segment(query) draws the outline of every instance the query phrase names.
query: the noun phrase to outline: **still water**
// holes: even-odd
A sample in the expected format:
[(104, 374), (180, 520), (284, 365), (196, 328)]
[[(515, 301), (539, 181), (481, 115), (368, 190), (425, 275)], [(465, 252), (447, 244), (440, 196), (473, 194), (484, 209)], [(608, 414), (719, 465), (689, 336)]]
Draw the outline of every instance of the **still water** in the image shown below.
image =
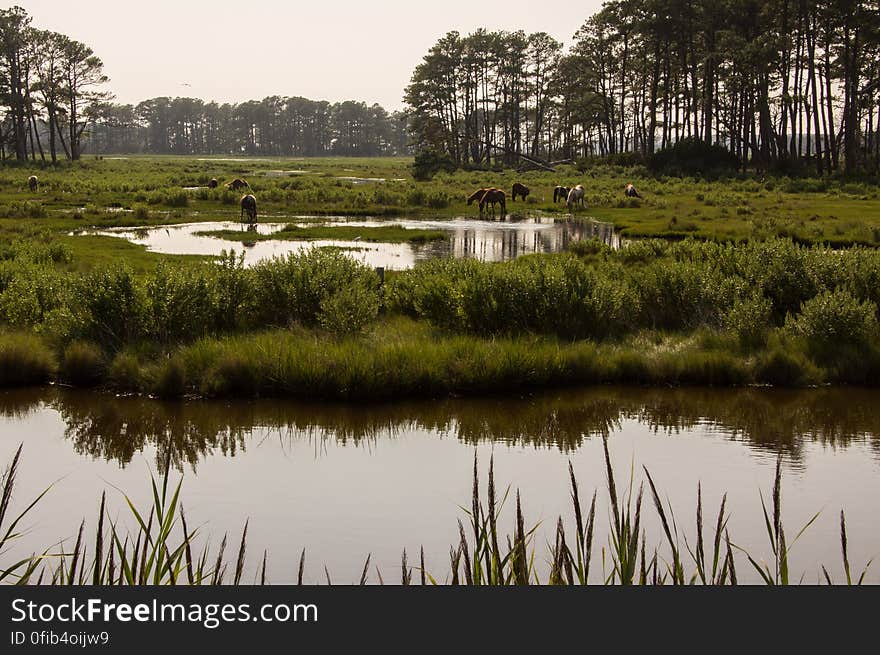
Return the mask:
[[(673, 508), (681, 532), (693, 543), (697, 483), (702, 485), (708, 535), (723, 493), (728, 492), (731, 541), (765, 558), (769, 554), (758, 490), (769, 496), (777, 455), (783, 463), (783, 520), (790, 536), (820, 510), (819, 519), (792, 548), (792, 570), (815, 584), (821, 562), (840, 580), (839, 512), (846, 509), (852, 566), (861, 570), (867, 560), (880, 554), (880, 411), (880, 392), (856, 390), (652, 390), (602, 388), (525, 397), (438, 400), (377, 405), (308, 404), (273, 400), (246, 402), (166, 402), (51, 389), (0, 393), (0, 466), (7, 464), (20, 442), (25, 446), (14, 506), (20, 507), (52, 482), (56, 483), (30, 519), (15, 552), (39, 551), (63, 538), (71, 547), (81, 520), (92, 530), (102, 491), (107, 491), (111, 518), (129, 521), (122, 491), (142, 506), (149, 505), (149, 476), (170, 454), (176, 476), (183, 475), (183, 497), (188, 519), (217, 544), (225, 532), (234, 544), (249, 518), (249, 580), (254, 578), (258, 558), (266, 548), (270, 582), (294, 581), (300, 550), (307, 549), (306, 580), (322, 582), (326, 565), (335, 583), (356, 582), (368, 553), (388, 581), (397, 580), (401, 551), (406, 548), (411, 564), (424, 546), (428, 571), (441, 579), (447, 574), (449, 546), (458, 541), (457, 522), (469, 502), (474, 454), (478, 456), (484, 493), (489, 458), (494, 456), (497, 488), (521, 491), (527, 523), (541, 523), (536, 538), (536, 567), (546, 568), (547, 550), (559, 514), (572, 527), (567, 467), (573, 463), (584, 502), (598, 488), (596, 557), (608, 541), (607, 499), (601, 435), (607, 435), (619, 485), (626, 487), (632, 469), (638, 486), (644, 464)], [(660, 544), (662, 535), (650, 502), (642, 509), (650, 543)], [(737, 559), (740, 580), (756, 581), (744, 556)], [(500, 517), (503, 535), (513, 531), (510, 501)], [(869, 570), (868, 581), (880, 583), (880, 566)]]
[(442, 230), (448, 232), (448, 239), (421, 244), (399, 243), (375, 243), (351, 240), (319, 240), (299, 241), (277, 240), (242, 242), (225, 240), (199, 233), (212, 231), (245, 229), (238, 221), (207, 222), (136, 228), (112, 228), (84, 233), (119, 237), (144, 246), (151, 251), (168, 254), (218, 255), (224, 250), (244, 253), (246, 264), (251, 265), (260, 260), (317, 247), (336, 247), (369, 266), (400, 270), (410, 268), (417, 262), (441, 256), (471, 257), (486, 261), (506, 261), (525, 254), (562, 252), (572, 241), (597, 238), (614, 247), (619, 247), (619, 238), (610, 224), (593, 221), (575, 221), (546, 217), (521, 218), (511, 217), (495, 220), (464, 218), (445, 220), (358, 220), (330, 219), (324, 222), (302, 222), (304, 217), (290, 217), (288, 221), (261, 223), (254, 227), (259, 234), (270, 234), (280, 231), (289, 223), (304, 227), (321, 225), (367, 227), (399, 225), (407, 229)]

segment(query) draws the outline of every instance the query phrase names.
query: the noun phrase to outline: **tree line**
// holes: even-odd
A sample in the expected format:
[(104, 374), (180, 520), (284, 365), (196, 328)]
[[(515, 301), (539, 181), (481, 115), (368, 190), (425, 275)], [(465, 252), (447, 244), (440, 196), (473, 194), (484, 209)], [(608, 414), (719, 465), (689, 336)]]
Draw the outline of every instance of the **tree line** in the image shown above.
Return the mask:
[(815, 173), (877, 171), (880, 160), (880, 3), (873, 0), (617, 0), (607, 3), (578, 29), (569, 48), (545, 33), (476, 31), (466, 36), (451, 31), (436, 42), (416, 68), (405, 92), (416, 149), (447, 154), (457, 166), (516, 165), (522, 155), (550, 160), (634, 153), (644, 157), (687, 139), (724, 147), (745, 166), (762, 170), (811, 170)]
[(27, 12), (18, 6), (0, 10), (0, 159), (56, 161), (60, 158), (79, 159), (84, 153), (223, 154), (260, 155), (348, 155), (371, 156), (407, 153), (407, 118), (402, 112), (390, 113), (380, 106), (351, 101), (332, 103), (297, 97), (270, 96), (265, 99), (232, 104), (208, 102), (192, 98), (152, 98), (135, 105), (113, 103), (102, 61), (89, 46), (62, 34), (36, 28)]
[(202, 101), (198, 99), (160, 97), (147, 100), (135, 105), (101, 104), (94, 107), (89, 152), (139, 152), (161, 154), (231, 154), (277, 156), (375, 156), (401, 154), (407, 151), (406, 117), (400, 113), (389, 113), (379, 105), (352, 101), (332, 103), (297, 97), (270, 96), (262, 100), (233, 104)]

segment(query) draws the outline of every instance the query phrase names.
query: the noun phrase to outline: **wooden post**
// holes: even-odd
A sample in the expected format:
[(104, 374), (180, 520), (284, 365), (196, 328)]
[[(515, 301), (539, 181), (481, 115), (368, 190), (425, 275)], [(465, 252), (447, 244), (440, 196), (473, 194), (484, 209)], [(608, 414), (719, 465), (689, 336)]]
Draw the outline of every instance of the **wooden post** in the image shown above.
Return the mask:
[(375, 270), (379, 278), (380, 285), (384, 284), (385, 271), (385, 267), (376, 267)]

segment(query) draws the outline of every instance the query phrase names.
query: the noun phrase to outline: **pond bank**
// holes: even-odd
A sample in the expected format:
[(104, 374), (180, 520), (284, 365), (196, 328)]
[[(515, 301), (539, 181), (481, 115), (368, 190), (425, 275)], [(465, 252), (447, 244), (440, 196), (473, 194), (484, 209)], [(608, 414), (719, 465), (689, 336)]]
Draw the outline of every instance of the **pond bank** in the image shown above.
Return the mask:
[(864, 385), (880, 380), (880, 359), (870, 353), (838, 360), (835, 368), (823, 368), (813, 361), (796, 341), (771, 340), (765, 348), (745, 353), (729, 335), (704, 330), (688, 335), (645, 332), (620, 342), (569, 341), (537, 336), (492, 338), (443, 334), (423, 321), (393, 317), (382, 319), (363, 335), (335, 338), (312, 329), (266, 330), (254, 334), (200, 339), (190, 344), (165, 348), (137, 343), (109, 356), (85, 342), (75, 342), (59, 354), (43, 337), (10, 333), (0, 335), (0, 387), (16, 387), (55, 382), (116, 392), (152, 394), (161, 397), (206, 397), (251, 398), (258, 397), (315, 398), (372, 401), (408, 397), (481, 396), (560, 387), (617, 384), (667, 387), (700, 385), (726, 387), (766, 384), (782, 387), (800, 387), (830, 383)]

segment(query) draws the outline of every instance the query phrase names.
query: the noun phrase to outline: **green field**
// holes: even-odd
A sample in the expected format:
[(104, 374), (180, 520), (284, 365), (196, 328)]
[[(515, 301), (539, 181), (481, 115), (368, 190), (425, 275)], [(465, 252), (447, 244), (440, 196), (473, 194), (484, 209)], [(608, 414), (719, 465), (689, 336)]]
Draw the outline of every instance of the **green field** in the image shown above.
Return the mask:
[[(196, 221), (238, 220), (240, 193), (224, 190), (223, 183), (239, 177), (248, 181), (258, 201), (260, 221), (285, 221), (292, 216), (405, 216), (409, 218), (478, 215), (477, 205), (467, 206), (465, 199), (475, 189), (492, 185), (509, 191), (514, 181), (521, 181), (532, 190), (526, 202), (507, 200), (508, 213), (519, 215), (543, 214), (567, 215), (564, 204), (552, 202), (553, 186), (580, 183), (586, 187), (586, 208), (575, 214), (612, 222), (624, 237), (694, 238), (737, 241), (782, 236), (803, 243), (825, 243), (838, 247), (856, 244), (880, 246), (880, 191), (876, 186), (833, 180), (775, 178), (762, 181), (747, 178), (712, 182), (675, 178), (655, 179), (639, 168), (599, 167), (582, 172), (572, 167), (560, 167), (556, 173), (467, 171), (439, 175), (429, 182), (413, 181), (409, 158), (341, 159), (258, 159), (147, 157), (93, 159), (51, 168), (8, 166), (0, 169), (0, 242), (44, 231), (63, 234), (80, 228), (147, 225)], [(136, 248), (94, 238), (87, 244), (64, 237), (67, 243), (100, 263), (120, 255), (137, 259)], [(623, 185), (632, 181), (645, 199), (625, 199)], [(39, 190), (32, 195), (26, 185), (30, 174), (40, 177)], [(213, 177), (222, 184), (217, 190), (205, 188)]]

